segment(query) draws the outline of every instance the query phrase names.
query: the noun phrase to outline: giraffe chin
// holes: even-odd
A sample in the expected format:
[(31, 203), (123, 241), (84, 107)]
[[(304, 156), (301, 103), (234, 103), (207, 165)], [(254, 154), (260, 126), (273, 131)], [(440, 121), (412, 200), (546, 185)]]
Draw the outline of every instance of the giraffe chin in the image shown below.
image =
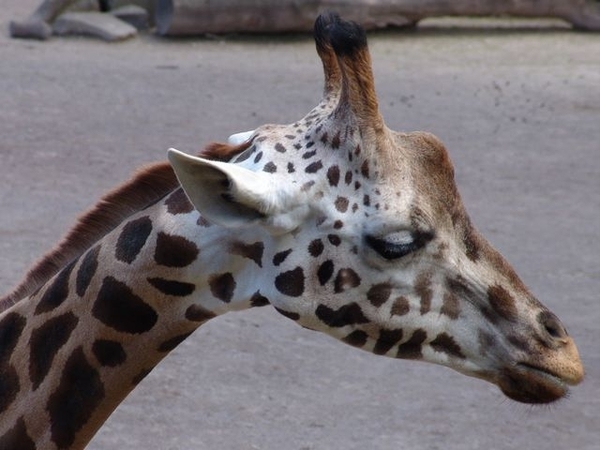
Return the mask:
[(500, 389), (505, 395), (511, 399), (522, 403), (533, 404), (544, 404), (551, 403), (567, 396), (569, 391), (567, 382), (557, 376), (542, 369), (524, 363), (520, 363), (503, 371), (497, 384)]

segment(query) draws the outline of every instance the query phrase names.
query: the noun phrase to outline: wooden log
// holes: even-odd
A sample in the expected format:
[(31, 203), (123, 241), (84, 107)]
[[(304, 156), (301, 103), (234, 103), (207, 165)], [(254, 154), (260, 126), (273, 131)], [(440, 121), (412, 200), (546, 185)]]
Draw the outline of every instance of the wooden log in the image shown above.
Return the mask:
[(507, 16), (537, 18), (560, 18), (572, 24), (575, 28), (587, 30), (600, 30), (600, 2), (595, 0), (372, 0), (222, 0), (213, 2), (204, 0), (156, 0), (155, 19), (158, 34), (171, 36), (230, 33), (236, 32), (261, 33), (300, 32), (311, 31), (316, 16), (327, 10), (335, 11), (345, 18), (357, 22), (367, 29), (412, 25), (427, 17), (452, 16)]

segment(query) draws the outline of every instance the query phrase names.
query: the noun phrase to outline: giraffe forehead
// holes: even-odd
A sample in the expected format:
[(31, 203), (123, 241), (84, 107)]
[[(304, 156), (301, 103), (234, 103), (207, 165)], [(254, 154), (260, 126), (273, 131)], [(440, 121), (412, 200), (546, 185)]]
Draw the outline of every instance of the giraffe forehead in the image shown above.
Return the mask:
[[(377, 186), (382, 194), (391, 200), (401, 191), (412, 189), (417, 190), (424, 201), (437, 201), (446, 204), (457, 198), (454, 180), (454, 169), (444, 145), (433, 135), (421, 132), (411, 133), (390, 132), (388, 138), (375, 141), (362, 138), (360, 131), (351, 123), (340, 124), (329, 114), (319, 111), (311, 113), (298, 122), (288, 125), (265, 125), (254, 131), (253, 145), (232, 161), (239, 163), (244, 162), (268, 173), (293, 174), (289, 179), (296, 180), (309, 177), (314, 174), (316, 179), (325, 174), (333, 187), (343, 186), (339, 181), (343, 181), (348, 186), (352, 181), (358, 191), (364, 185)], [(357, 178), (363, 178), (362, 182), (356, 183)]]

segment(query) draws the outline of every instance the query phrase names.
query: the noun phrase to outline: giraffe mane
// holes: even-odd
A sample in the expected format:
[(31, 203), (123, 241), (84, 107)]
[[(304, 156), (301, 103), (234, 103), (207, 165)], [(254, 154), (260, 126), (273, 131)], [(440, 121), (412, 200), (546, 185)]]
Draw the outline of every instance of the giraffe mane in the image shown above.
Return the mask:
[[(96, 205), (80, 216), (75, 224), (55, 247), (39, 259), (28, 272), (23, 280), (9, 293), (0, 299), (0, 313), (17, 302), (36, 291), (63, 267), (80, 256), (95, 243), (117, 227), (124, 219), (158, 201), (180, 185), (169, 162), (159, 162), (139, 168), (129, 180), (110, 191), (101, 198)], [(237, 145), (213, 142), (209, 144), (200, 152), (200, 156), (210, 159), (226, 161), (247, 149), (251, 144), (251, 140)]]
[(160, 162), (145, 166), (135, 172), (129, 180), (105, 194), (98, 203), (78, 218), (76, 223), (67, 233), (57, 245), (34, 264), (19, 285), (8, 294), (0, 298), (0, 312), (5, 310), (18, 301), (33, 293), (59, 271), (64, 266), (80, 256), (96, 242), (118, 226), (125, 218), (159, 200), (179, 185), (176, 177), (170, 165), (166, 162)]

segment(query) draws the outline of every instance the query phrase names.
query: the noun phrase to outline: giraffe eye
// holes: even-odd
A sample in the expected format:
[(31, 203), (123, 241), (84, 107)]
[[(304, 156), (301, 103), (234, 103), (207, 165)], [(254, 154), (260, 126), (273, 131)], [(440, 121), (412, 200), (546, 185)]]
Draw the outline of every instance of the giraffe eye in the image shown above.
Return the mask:
[(400, 231), (386, 236), (382, 238), (369, 235), (365, 237), (366, 244), (370, 247), (386, 260), (393, 260), (401, 258), (420, 249), (428, 243), (434, 236), (432, 232), (422, 232)]

